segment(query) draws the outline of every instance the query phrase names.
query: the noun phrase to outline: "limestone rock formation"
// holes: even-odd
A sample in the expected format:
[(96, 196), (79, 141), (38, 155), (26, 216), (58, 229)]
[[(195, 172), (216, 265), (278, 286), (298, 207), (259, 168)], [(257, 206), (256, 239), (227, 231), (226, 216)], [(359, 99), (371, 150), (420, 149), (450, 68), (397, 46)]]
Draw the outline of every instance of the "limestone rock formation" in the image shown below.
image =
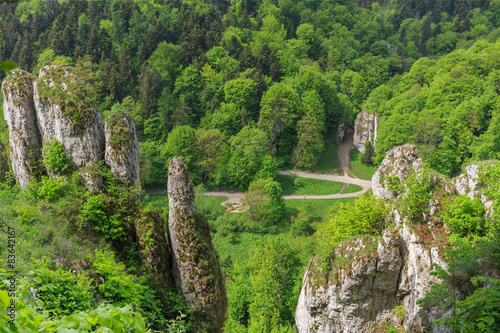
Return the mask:
[[(446, 263), (441, 259), (442, 249), (426, 244), (421, 235), (411, 229), (407, 223), (401, 220), (401, 215), (395, 209), (392, 213), (398, 230), (386, 230), (383, 236), (383, 241), (375, 241), (364, 239), (343, 243), (335, 251), (336, 256), (347, 261), (346, 265), (339, 267), (333, 264), (332, 271), (326, 279), (318, 279), (318, 266), (312, 268), (305, 273), (303, 288), (300, 293), (295, 318), (298, 333), (365, 332), (376, 323), (388, 321), (407, 327), (425, 327), (419, 315), (420, 308), (417, 301), (423, 298), (431, 283), (441, 282), (436, 276), (429, 274), (434, 271), (433, 263), (447, 269)], [(404, 318), (398, 319), (393, 310), (396, 305), (404, 305)], [(434, 314), (434, 318), (438, 318), (440, 314)], [(447, 332), (444, 327), (442, 332)]]
[(139, 146), (135, 128), (133, 121), (129, 113), (112, 113), (108, 118), (105, 125), (106, 148), (105, 149), (105, 162), (110, 167), (114, 177), (130, 185), (135, 185), (139, 187)]
[(413, 145), (407, 144), (402, 146), (399, 146), (387, 152), (384, 159), (372, 178), (372, 188), (373, 194), (378, 196), (384, 200), (388, 200), (393, 198), (393, 194), (385, 182), (388, 177), (393, 175), (398, 177), (402, 183), (409, 175), (412, 169), (418, 171), (422, 169), (422, 160), (418, 156), (418, 149)]
[(141, 211), (140, 215), (135, 219), (134, 223), (143, 261), (147, 263), (149, 268), (149, 274), (152, 281), (169, 289), (173, 288), (173, 283), (171, 275), (170, 260), (171, 252), (167, 241), (162, 218), (159, 212), (155, 211)]
[(201, 319), (199, 329), (211, 332), (221, 332), (225, 317), (227, 302), (221, 271), (211, 242), (209, 225), (206, 221), (195, 218), (194, 205), (194, 193), (187, 168), (181, 157), (174, 157), (169, 166), (168, 183), (169, 211), (168, 225), (170, 242), (172, 250), (172, 256), (173, 274), (175, 282), (180, 288), (188, 304), (192, 306), (197, 315)]
[[(371, 321), (381, 321), (392, 316), (392, 310), (397, 303), (398, 299), (395, 295), (401, 268), (400, 243), (398, 234), (386, 232), (383, 241), (360, 239), (354, 242), (345, 243), (335, 250), (335, 256), (347, 259), (348, 266), (334, 267), (333, 279), (314, 281), (312, 272), (319, 269), (315, 267), (306, 273), (304, 285), (300, 293), (295, 317), (297, 332), (304, 333), (315, 332), (319, 333), (344, 332), (366, 332)], [(314, 283), (320, 284), (315, 289)]]
[(103, 159), (104, 155), (104, 126), (101, 115), (95, 108), (80, 104), (75, 106), (68, 100), (57, 100), (55, 90), (62, 88), (67, 95), (77, 93), (69, 88), (68, 82), (80, 80), (72, 74), (71, 68), (64, 66), (47, 66), (40, 69), (39, 75), (40, 80), (34, 82), (34, 103), (39, 127), (43, 144), (56, 139), (62, 143), (68, 156), (70, 156), (70, 164), (75, 168), (86, 166)]
[(37, 120), (33, 98), (33, 84), (34, 78), (26, 72), (21, 70), (15, 70), (2, 84), (4, 103), (3, 102), (4, 117), (9, 129), (9, 135), (10, 157), (15, 178), (21, 188), (25, 188), (29, 183), (41, 170), (41, 142), (39, 130), (37, 126)]
[(377, 138), (378, 127), (380, 116), (374, 113), (370, 113), (365, 110), (358, 114), (355, 123), (355, 129), (353, 147), (360, 152), (365, 153), (365, 142), (369, 141), (373, 147), (375, 147)]

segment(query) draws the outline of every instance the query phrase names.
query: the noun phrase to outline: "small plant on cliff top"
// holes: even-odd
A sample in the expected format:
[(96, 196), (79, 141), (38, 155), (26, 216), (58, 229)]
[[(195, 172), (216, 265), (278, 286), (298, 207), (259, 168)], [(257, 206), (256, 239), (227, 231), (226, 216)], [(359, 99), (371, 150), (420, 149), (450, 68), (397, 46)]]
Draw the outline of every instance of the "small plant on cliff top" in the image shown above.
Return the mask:
[(45, 143), (42, 149), (43, 154), (44, 154), (43, 158), (43, 162), (46, 167), (50, 170), (57, 174), (58, 174), (66, 170), (69, 166), (69, 156), (67, 156), (64, 150), (63, 144), (56, 139)]

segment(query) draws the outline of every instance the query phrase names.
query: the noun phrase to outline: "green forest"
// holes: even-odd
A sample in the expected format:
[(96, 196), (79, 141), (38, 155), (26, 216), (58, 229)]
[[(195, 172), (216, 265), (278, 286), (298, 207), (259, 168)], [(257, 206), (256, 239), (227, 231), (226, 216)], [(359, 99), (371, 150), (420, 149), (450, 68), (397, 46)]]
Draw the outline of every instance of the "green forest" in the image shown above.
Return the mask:
[[(429, 0), (121, 0), (106, 1), (30, 0), (0, 2), (0, 62), (8, 60), (35, 76), (48, 64), (72, 69), (85, 89), (85, 95), (65, 94), (49, 96), (56, 104), (82, 100), (86, 108), (97, 107), (105, 121), (112, 113), (127, 112), (133, 120), (139, 141), (141, 200), (136, 201), (136, 190), (117, 181), (106, 166), (100, 165), (94, 171), (104, 178), (102, 194), (85, 188), (81, 175), (70, 167), (64, 148), (57, 141), (44, 146), (42, 164), (51, 172), (41, 175), (23, 190), (17, 187), (9, 158), (9, 130), (0, 107), (0, 223), (7, 231), (0, 233), (0, 332), (201, 332), (199, 319), (176, 289), (155, 275), (141, 257), (157, 239), (152, 230), (137, 236), (133, 225), (151, 226), (157, 220), (167, 229), (168, 196), (158, 193), (167, 188), (169, 161), (180, 155), (187, 166), (195, 192), (195, 215), (210, 224), (210, 235), (221, 268), (227, 297), (227, 311), (221, 333), (295, 332), (295, 312), (306, 269), (315, 261), (326, 271), (341, 264), (333, 258), (333, 248), (362, 234), (380, 238), (383, 230), (394, 226), (387, 222), (391, 205), (369, 192), (356, 197), (306, 200), (306, 196), (360, 192), (359, 185), (281, 175), (281, 170), (341, 173), (337, 155), (339, 125), (353, 130), (357, 115), (364, 110), (381, 115), (376, 146), (365, 154), (351, 152), (351, 176), (369, 181), (389, 150), (406, 143), (415, 144), (424, 163), (425, 176), (440, 174), (453, 180), (470, 164), (483, 163), (485, 193), (495, 211), (488, 215), (480, 200), (442, 192), (442, 211), (433, 223), (444, 226), (450, 233), (440, 241), (460, 273), (460, 281), (481, 280), (487, 271), (500, 269), (500, 162), (500, 102), (500, 0), (481, 1)], [(500, 283), (496, 280), (491, 288), (475, 288), (456, 305), (456, 332), (494, 332), (500, 329)], [(407, 211), (413, 227), (421, 231), (431, 193), (440, 191), (422, 175), (412, 175), (413, 185), (391, 183), (394, 193), (411, 193), (393, 204)], [(444, 283), (433, 285), (420, 307), (430, 309), (444, 296), (448, 302), (458, 284), (443, 270), (437, 272)], [(16, 301), (17, 325), (9, 324), (8, 272), (9, 250), (16, 251)], [(244, 191), (245, 213), (228, 213), (221, 204), (227, 198), (205, 195), (205, 191)], [(372, 332), (404, 332), (403, 328), (387, 325)], [(16, 244), (11, 246), (8, 227), (16, 232)], [(467, 312), (467, 306), (483, 309), (482, 315)], [(304, 195), (304, 199), (284, 200), (283, 195)], [(9, 82), (8, 71), (1, 71), (0, 79)]]

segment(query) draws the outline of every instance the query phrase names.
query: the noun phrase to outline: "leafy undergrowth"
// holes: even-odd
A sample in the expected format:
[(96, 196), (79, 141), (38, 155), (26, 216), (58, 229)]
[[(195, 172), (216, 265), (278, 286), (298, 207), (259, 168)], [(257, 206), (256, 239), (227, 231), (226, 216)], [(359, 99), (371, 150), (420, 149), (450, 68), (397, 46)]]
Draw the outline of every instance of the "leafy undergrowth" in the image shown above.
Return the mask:
[(307, 205), (311, 207), (311, 214), (314, 218), (318, 220), (322, 220), (325, 216), (329, 216), (331, 211), (332, 207), (338, 207), (339, 203), (344, 203), (353, 202), (356, 198), (343, 198), (339, 199), (317, 199), (305, 200), (301, 199), (293, 200), (285, 200), (285, 204), (288, 210), (292, 212)]
[(301, 195), (305, 194), (312, 195), (326, 195), (339, 193), (345, 185), (344, 183), (337, 182), (325, 180), (297, 177), (281, 175), (277, 175), (276, 180), (281, 184), (283, 191), (283, 195)]
[(314, 171), (324, 173), (341, 174), (341, 170), (337, 152), (338, 146), (333, 143), (325, 143), (325, 148), (319, 158)]
[(377, 168), (376, 166), (368, 166), (361, 163), (361, 161), (363, 154), (356, 150), (351, 150), (350, 155), (350, 168), (349, 173), (355, 177), (367, 180), (371, 180), (371, 179)]

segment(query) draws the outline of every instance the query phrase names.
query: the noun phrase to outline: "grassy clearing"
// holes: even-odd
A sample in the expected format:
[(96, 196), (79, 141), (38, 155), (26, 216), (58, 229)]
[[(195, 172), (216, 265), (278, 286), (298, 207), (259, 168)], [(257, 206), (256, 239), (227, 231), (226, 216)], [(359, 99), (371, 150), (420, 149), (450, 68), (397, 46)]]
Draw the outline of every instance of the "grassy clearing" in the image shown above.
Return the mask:
[(323, 195), (334, 194), (339, 193), (345, 184), (343, 183), (324, 180), (306, 178), (296, 177), (290, 176), (278, 175), (276, 179), (281, 185), (283, 189), (283, 194), (288, 195), (301, 195), (305, 194), (314, 195)]
[(325, 144), (325, 149), (322, 153), (318, 160), (316, 167), (314, 169), (315, 172), (325, 173), (342, 174), (338, 157), (337, 152), (338, 146), (333, 143), (327, 142)]
[(329, 211), (331, 207), (335, 207), (342, 203), (352, 202), (356, 198), (343, 198), (341, 199), (314, 199), (306, 200), (302, 199), (298, 200), (285, 200), (285, 204), (287, 208), (292, 214), (298, 210), (298, 208), (304, 208), (306, 205), (310, 207), (311, 214), (316, 221), (322, 221), (325, 216), (327, 216)]
[(350, 168), (349, 173), (355, 177), (367, 180), (370, 180), (377, 169), (377, 167), (373, 166), (367, 166), (361, 163), (362, 153), (356, 150), (351, 150), (350, 155)]
[(346, 190), (345, 189), (342, 193), (346, 194), (349, 193), (353, 193), (358, 192), (362, 190), (362, 187), (358, 185), (353, 184), (349, 184), (349, 185)]
[[(195, 194), (195, 207), (205, 210), (208, 208), (206, 207), (216, 210), (223, 210), (221, 203), (227, 199), (227, 197), (218, 197), (205, 195), (201, 195)], [(141, 197), (141, 202), (145, 205), (151, 205), (152, 208), (159, 209), (167, 210), (169, 206), (168, 195), (164, 194), (147, 194)]]

